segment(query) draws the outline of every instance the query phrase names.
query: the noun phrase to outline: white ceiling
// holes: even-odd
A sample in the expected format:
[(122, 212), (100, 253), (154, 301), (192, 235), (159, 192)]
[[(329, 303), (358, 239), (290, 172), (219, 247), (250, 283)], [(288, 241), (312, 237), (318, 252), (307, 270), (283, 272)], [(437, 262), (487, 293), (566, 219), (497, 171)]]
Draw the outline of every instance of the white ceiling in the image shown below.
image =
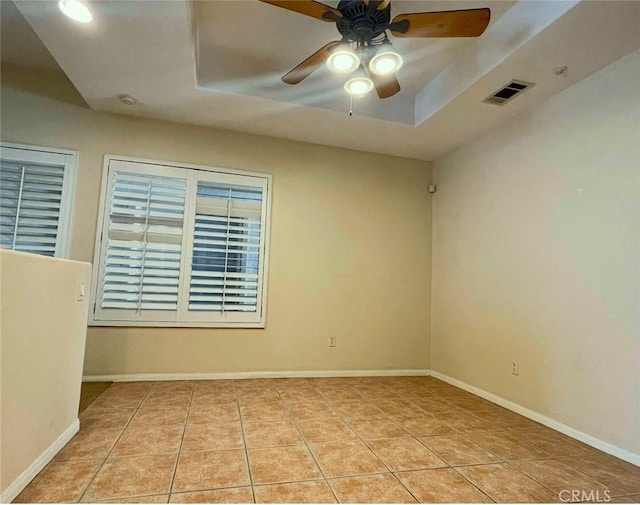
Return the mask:
[[(253, 0), (205, 1), (200, 2), (141, 0), (87, 0), (95, 19), (89, 26), (73, 22), (61, 14), (54, 0), (15, 0), (18, 9), (92, 109), (214, 127), (373, 152), (431, 160), (480, 133), (498, 125), (521, 110), (530, 107), (640, 47), (640, 2), (607, 0), (527, 0), (513, 1), (491, 0), (392, 0), (392, 14), (490, 6), (493, 18), (486, 32), (478, 39), (394, 39), (394, 48), (404, 56), (406, 63), (398, 76), (403, 91), (384, 101), (372, 94), (361, 100), (354, 100), (352, 118), (348, 113), (350, 100), (342, 88), (343, 80), (321, 68), (296, 87), (282, 83), (279, 77), (327, 42), (340, 38), (334, 25)], [(483, 104), (481, 100), (514, 78), (537, 84), (504, 107)], [(125, 92), (139, 99), (136, 106), (125, 106), (116, 98)], [(553, 74), (552, 68), (565, 64), (570, 69), (560, 77)], [(325, 2), (336, 7), (337, 0)]]

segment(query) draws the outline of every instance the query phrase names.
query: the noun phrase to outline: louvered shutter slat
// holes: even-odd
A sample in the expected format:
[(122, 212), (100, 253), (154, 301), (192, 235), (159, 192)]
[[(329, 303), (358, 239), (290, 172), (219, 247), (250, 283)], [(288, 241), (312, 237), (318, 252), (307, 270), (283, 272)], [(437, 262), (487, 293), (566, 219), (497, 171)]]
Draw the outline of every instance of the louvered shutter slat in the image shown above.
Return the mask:
[(107, 240), (104, 265), (101, 308), (131, 311), (153, 310), (158, 311), (176, 311), (178, 306), (180, 268), (182, 257), (182, 241), (186, 195), (186, 179), (122, 172), (116, 172), (112, 181), (109, 221), (107, 229)]
[(242, 187), (234, 185), (199, 181), (198, 185), (194, 233), (192, 263), (189, 290), (189, 311), (256, 312), (258, 300), (258, 276), (262, 204), (263, 193), (261, 188)]
[(0, 165), (0, 246), (20, 251), (55, 256), (58, 239), (60, 215), (62, 202), (64, 175), (64, 166), (42, 166), (35, 164), (13, 162), (3, 159)]

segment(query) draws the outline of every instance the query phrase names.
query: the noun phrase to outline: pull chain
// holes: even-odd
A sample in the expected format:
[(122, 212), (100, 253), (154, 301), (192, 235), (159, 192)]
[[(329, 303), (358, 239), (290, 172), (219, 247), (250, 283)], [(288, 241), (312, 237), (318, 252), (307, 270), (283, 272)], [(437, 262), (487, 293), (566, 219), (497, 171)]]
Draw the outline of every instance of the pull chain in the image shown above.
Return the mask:
[(352, 117), (353, 115), (353, 94), (350, 94), (350, 101), (349, 112), (349, 116)]

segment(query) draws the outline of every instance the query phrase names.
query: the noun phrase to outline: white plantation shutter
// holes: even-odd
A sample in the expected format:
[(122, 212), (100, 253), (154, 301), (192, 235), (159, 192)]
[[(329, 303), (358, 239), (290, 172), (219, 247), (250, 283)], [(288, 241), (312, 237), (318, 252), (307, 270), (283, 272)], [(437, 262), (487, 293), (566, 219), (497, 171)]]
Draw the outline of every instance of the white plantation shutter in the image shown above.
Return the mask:
[(110, 174), (109, 186), (108, 214), (103, 233), (103, 251), (101, 273), (99, 309), (103, 314), (115, 319), (133, 319), (143, 320), (148, 317), (161, 320), (176, 320), (178, 303), (187, 182), (184, 176), (169, 177), (165, 168), (163, 175), (153, 175), (145, 171), (139, 171), (139, 167), (122, 164)]
[(125, 160), (109, 159), (102, 206), (101, 233), (96, 249), (98, 268), (92, 324), (194, 326), (264, 326), (263, 295), (264, 289), (268, 184), (270, 178)]
[(9, 249), (51, 256), (65, 256), (68, 239), (68, 231), (75, 164), (75, 155), (71, 153), (51, 152), (39, 151), (34, 148), (16, 148), (3, 145), (0, 160), (0, 247)]
[(189, 289), (189, 311), (241, 312), (257, 314), (259, 308), (263, 193), (264, 187), (237, 185), (206, 181), (198, 181), (197, 191), (194, 234)]

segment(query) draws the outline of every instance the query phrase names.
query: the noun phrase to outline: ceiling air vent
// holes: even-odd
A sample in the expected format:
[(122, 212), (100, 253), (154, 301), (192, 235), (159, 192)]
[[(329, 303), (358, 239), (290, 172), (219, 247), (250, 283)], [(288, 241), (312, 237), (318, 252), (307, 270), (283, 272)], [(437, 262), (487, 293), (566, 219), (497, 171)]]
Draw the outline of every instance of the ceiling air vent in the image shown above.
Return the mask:
[(510, 101), (517, 96), (518, 96), (523, 92), (534, 85), (534, 83), (518, 80), (513, 80), (506, 85), (483, 100), (484, 103), (487, 103), (501, 106)]

